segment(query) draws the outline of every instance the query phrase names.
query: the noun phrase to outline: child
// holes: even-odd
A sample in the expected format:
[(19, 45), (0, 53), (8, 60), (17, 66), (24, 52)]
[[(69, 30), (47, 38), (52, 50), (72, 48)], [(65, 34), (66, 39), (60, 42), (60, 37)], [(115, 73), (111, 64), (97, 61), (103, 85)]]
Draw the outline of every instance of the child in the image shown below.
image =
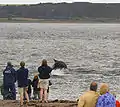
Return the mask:
[(33, 81), (32, 80), (33, 93), (33, 97), (34, 95), (33, 99), (35, 100), (40, 99), (39, 92), (40, 94), (40, 88), (38, 87), (39, 81), (38, 75), (35, 75)]
[(30, 79), (28, 79), (28, 88), (27, 92), (28, 94), (30, 100), (31, 98), (31, 90), (32, 92), (31, 87), (32, 83)]

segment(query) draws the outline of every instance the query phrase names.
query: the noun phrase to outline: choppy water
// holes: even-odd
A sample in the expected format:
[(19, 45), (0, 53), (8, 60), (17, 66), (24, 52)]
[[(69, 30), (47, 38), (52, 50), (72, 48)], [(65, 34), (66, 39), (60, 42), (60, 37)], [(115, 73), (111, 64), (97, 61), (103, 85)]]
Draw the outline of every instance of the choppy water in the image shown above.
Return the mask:
[[(51, 67), (53, 64), (53, 58), (64, 61), (68, 66), (68, 70), (64, 72), (62, 71), (58, 71), (57, 74), (51, 77), (53, 84), (50, 89), (50, 99), (77, 99), (79, 95), (89, 88), (89, 85), (93, 80), (99, 82), (97, 83), (105, 82), (109, 83), (111, 91), (116, 92), (120, 99), (120, 75), (119, 77), (120, 71), (120, 24), (65, 24), (51, 23), (47, 24), (33, 23), (26, 24), (28, 23), (0, 23), (0, 71), (1, 69), (0, 75), (2, 75), (2, 70), (3, 70), (7, 61), (12, 61), (16, 69), (19, 67), (19, 63), (22, 59), (26, 62), (26, 66), (29, 68), (30, 72), (31, 79), (36, 72), (37, 68), (40, 64), (42, 59), (45, 58), (48, 60), (48, 63)], [(2, 82), (2, 76), (0, 78)]]

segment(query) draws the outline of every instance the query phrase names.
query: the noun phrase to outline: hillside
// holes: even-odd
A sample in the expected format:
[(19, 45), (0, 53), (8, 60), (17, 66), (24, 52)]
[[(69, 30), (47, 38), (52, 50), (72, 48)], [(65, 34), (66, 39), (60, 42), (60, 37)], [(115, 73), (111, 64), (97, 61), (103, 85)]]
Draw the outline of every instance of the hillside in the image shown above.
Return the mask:
[(87, 19), (89, 18), (94, 19), (98, 18), (103, 19), (118, 19), (120, 18), (120, 14), (119, 9), (120, 11), (120, 5), (119, 3), (113, 4), (96, 3), (80, 2), (76, 2), (74, 3), (42, 3), (34, 5), (1, 5), (0, 8), (0, 18), (6, 18), (10, 19), (15, 17), (19, 17), (39, 19), (73, 19), (77, 20), (82, 19)]

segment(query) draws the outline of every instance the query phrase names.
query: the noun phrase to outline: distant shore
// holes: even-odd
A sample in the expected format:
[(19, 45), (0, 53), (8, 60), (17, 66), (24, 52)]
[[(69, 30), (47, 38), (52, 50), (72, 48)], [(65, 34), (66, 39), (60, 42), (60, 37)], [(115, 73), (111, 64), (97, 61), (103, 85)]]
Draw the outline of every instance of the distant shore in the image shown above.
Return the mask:
[(100, 19), (96, 18), (98, 19), (88, 19), (90, 18), (86, 19), (79, 19), (81, 20), (73, 19), (40, 19), (26, 18), (9, 18), (11, 19), (7, 18), (0, 18), (0, 23), (7, 23), (5, 22), (10, 23), (120, 23), (120, 20), (114, 19), (104, 19), (98, 18)]
[[(62, 100), (53, 100), (55, 101), (50, 101), (47, 103), (41, 103), (37, 101), (31, 101), (27, 104), (23, 104), (26, 106), (24, 107), (77, 107), (77, 102), (76, 101)], [(20, 105), (19, 101), (13, 101), (5, 100), (7, 101), (3, 100), (0, 100), (0, 107), (20, 107)]]

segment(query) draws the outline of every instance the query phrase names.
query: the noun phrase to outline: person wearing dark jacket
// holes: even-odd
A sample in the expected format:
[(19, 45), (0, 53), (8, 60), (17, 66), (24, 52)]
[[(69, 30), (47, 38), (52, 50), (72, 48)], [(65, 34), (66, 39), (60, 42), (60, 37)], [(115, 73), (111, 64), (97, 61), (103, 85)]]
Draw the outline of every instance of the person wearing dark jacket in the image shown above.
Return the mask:
[(27, 100), (28, 103), (29, 101), (29, 97), (27, 92), (28, 90), (28, 72), (29, 72), (27, 68), (25, 68), (25, 62), (21, 61), (23, 62), (20, 62), (20, 66), (21, 66), (17, 71), (17, 76), (18, 88), (20, 96), (20, 104), (22, 107), (23, 103), (24, 94), (25, 92), (25, 96)]
[(49, 86), (49, 82), (50, 74), (52, 70), (52, 68), (47, 65), (47, 60), (43, 59), (42, 62), (41, 66), (38, 68), (39, 76), (40, 80), (39, 84), (40, 88), (40, 101), (47, 102), (48, 102), (47, 99), (47, 90)]
[(40, 99), (40, 93), (39, 95), (40, 89), (38, 86), (39, 80), (38, 75), (35, 75), (33, 81), (32, 80), (33, 93), (33, 99), (35, 100)]
[(4, 90), (3, 99), (6, 99), (6, 95), (10, 93), (12, 94), (12, 100), (16, 100), (16, 91), (15, 87), (16, 77), (16, 73), (15, 69), (14, 69), (12, 64), (10, 63), (12, 62), (8, 62), (6, 67), (3, 72), (3, 86)]
[(28, 89), (27, 94), (28, 92), (29, 99), (31, 99), (31, 94), (32, 90), (31, 87), (32, 83), (31, 79), (28, 79)]

